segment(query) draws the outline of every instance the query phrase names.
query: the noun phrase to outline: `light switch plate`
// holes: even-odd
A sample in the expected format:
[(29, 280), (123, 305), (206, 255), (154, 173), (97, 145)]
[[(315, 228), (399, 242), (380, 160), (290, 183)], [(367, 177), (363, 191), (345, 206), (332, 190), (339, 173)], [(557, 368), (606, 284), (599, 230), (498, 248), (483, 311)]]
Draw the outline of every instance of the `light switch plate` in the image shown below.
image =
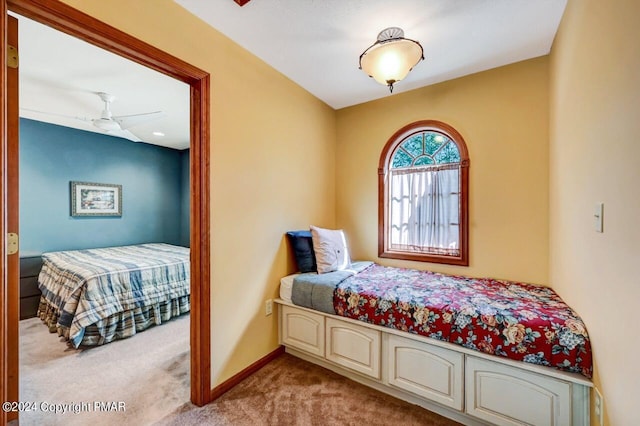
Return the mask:
[(603, 203), (598, 203), (595, 205), (594, 212), (594, 228), (596, 232), (601, 233), (603, 232), (603, 207), (604, 207)]

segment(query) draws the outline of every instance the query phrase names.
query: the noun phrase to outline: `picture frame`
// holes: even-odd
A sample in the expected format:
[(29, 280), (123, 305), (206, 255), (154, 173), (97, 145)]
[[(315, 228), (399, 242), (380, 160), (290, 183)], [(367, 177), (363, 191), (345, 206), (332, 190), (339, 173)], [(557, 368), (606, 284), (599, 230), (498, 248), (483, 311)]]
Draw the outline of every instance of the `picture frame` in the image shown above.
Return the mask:
[(118, 217), (122, 216), (122, 185), (72, 181), (70, 182), (71, 202), (71, 216), (75, 217), (92, 216), (90, 217), (110, 216), (114, 216)]

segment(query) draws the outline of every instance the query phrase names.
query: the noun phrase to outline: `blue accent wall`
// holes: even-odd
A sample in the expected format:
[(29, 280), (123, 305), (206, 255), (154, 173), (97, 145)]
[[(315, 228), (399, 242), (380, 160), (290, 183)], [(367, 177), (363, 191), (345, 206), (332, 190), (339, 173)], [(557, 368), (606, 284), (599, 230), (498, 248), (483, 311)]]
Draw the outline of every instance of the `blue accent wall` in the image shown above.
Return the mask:
[(182, 196), (181, 215), (181, 246), (190, 247), (190, 150), (181, 151), (181, 169), (182, 173), (181, 180), (181, 192)]
[[(151, 145), (26, 119), (20, 119), (20, 248), (22, 252), (38, 252), (124, 245), (152, 242), (163, 242), (179, 245), (183, 243), (183, 174), (184, 156), (181, 151)], [(117, 184), (122, 184), (122, 217), (72, 217), (70, 205), (70, 181)], [(187, 190), (185, 197), (190, 198)]]

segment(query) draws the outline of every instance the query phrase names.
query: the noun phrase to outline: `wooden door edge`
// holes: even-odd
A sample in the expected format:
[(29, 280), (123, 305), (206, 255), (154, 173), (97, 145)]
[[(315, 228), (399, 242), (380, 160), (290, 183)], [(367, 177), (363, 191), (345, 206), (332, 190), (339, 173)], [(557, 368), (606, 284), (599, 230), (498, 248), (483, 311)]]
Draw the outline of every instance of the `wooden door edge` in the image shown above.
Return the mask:
[[(191, 161), (191, 175), (194, 179), (191, 184), (191, 256), (192, 260), (191, 293), (192, 314), (195, 318), (191, 323), (191, 396), (193, 404), (204, 405), (210, 400), (211, 361), (210, 284), (210, 149), (210, 89), (208, 73), (65, 4), (54, 0), (0, 0), (0, 13), (3, 17), (0, 32), (0, 55), (6, 59), (6, 23), (7, 9), (119, 55), (191, 85), (191, 157), (198, 161)], [(0, 304), (3, 313), (0, 317), (1, 344), (0, 366), (2, 370), (2, 383), (0, 387), (0, 399), (6, 400), (7, 343), (6, 336), (7, 324), (5, 315), (7, 282), (6, 275), (6, 194), (6, 122), (6, 69), (0, 70), (0, 120), (1, 156), (0, 171), (2, 176), (0, 184), (0, 260), (1, 271)], [(6, 424), (6, 414), (2, 413), (2, 424)], [(194, 93), (199, 94), (195, 100)]]

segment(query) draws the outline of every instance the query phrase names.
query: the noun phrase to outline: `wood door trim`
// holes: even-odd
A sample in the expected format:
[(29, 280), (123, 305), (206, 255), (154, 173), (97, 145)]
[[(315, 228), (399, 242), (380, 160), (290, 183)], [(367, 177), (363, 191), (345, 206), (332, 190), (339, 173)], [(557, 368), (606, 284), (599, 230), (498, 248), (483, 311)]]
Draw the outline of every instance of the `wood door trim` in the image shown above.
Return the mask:
[[(7, 6), (5, 0), (0, 0), (0, 56), (1, 60), (0, 73), (0, 137), (2, 141), (0, 145), (0, 174), (1, 178), (0, 189), (0, 306), (0, 402), (8, 401), (8, 388), (7, 383), (8, 375), (7, 326), (7, 256), (6, 247), (7, 221), (7, 205), (6, 201), (7, 179), (6, 173), (7, 157), (7, 97), (5, 96), (7, 83), (7, 70), (6, 66), (7, 48)], [(0, 409), (0, 425), (6, 425), (8, 418), (7, 413)]]
[[(46, 25), (191, 85), (191, 163), (191, 220), (191, 398), (193, 403), (200, 406), (209, 402), (211, 386), (211, 365), (210, 280), (210, 82), (208, 73), (65, 4), (55, 0), (0, 0), (0, 11), (3, 17), (1, 33), (5, 35), (6, 9)], [(2, 138), (2, 182), (0, 195), (6, 195), (6, 181), (4, 172), (6, 164), (6, 99), (4, 87), (6, 82), (4, 66), (0, 76), (2, 87), (0, 107), (0, 134)], [(3, 278), (0, 299), (2, 308), (6, 307), (5, 238), (4, 219), (0, 236)], [(0, 200), (0, 213), (5, 217), (8, 206)], [(4, 35), (2, 35), (0, 53), (6, 58)], [(6, 365), (5, 350), (0, 356), (4, 374)], [(6, 339), (6, 319), (1, 324), (2, 336)], [(7, 381), (2, 380), (2, 389)]]
[(128, 34), (92, 17), (57, 0), (6, 0), (9, 10), (85, 41), (150, 68), (163, 73), (191, 85), (210, 74), (184, 61)]
[[(6, 216), (7, 224), (7, 232), (19, 234), (19, 146), (18, 142), (19, 134), (18, 108), (19, 82), (18, 68), (7, 68), (7, 79), (5, 89), (7, 100), (6, 106), (7, 116), (7, 152), (5, 174), (7, 178), (7, 187), (6, 200), (8, 208)], [(6, 313), (7, 343), (7, 382), (8, 390), (7, 401), (19, 401), (19, 359), (18, 346), (10, 343), (19, 341), (19, 312), (20, 308), (19, 289), (19, 253), (7, 256), (7, 283), (13, 283), (17, 285), (8, 285), (5, 297), (7, 305)], [(18, 19), (9, 16), (7, 24), (7, 44), (19, 49), (18, 40)], [(10, 421), (18, 418), (18, 412), (10, 412), (6, 418)]]

